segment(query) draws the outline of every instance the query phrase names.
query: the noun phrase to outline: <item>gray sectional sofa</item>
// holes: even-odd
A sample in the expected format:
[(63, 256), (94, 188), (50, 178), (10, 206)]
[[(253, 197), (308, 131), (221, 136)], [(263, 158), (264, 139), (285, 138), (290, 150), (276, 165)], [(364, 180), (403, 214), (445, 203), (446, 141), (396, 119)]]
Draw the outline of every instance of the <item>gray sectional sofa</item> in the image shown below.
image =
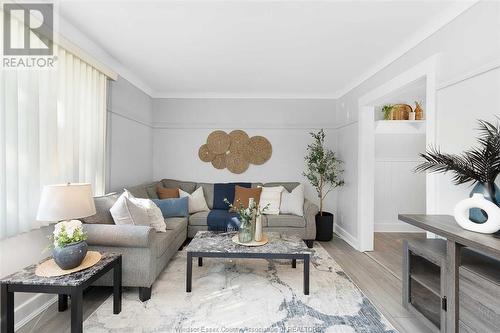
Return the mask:
[[(165, 233), (157, 232), (152, 228), (145, 226), (115, 225), (109, 210), (117, 199), (120, 193), (115, 193), (94, 198), (97, 213), (90, 217), (82, 219), (88, 237), (87, 241), (90, 250), (117, 252), (123, 254), (122, 281), (124, 286), (133, 287), (139, 287), (139, 297), (143, 302), (151, 297), (151, 286), (168, 262), (189, 238), (193, 238), (197, 231), (208, 230), (207, 223), (208, 212), (201, 212), (193, 214), (186, 218), (165, 218), (167, 229)], [(286, 215), (264, 215), (262, 220), (265, 231), (282, 232), (299, 236), (311, 247), (316, 235), (315, 216), (318, 212), (318, 206), (305, 199), (304, 206), (304, 216)], [(160, 181), (126, 188), (137, 198), (157, 199), (156, 187), (160, 184), (168, 188), (179, 188), (189, 193), (194, 192), (197, 188), (202, 187), (208, 206), (212, 209), (214, 184), (164, 179)], [(282, 185), (289, 191), (293, 190), (299, 183), (286, 182), (284, 183), (254, 183), (251, 187), (264, 186), (275, 186)], [(112, 278), (109, 274), (98, 280), (97, 285), (112, 285)]]

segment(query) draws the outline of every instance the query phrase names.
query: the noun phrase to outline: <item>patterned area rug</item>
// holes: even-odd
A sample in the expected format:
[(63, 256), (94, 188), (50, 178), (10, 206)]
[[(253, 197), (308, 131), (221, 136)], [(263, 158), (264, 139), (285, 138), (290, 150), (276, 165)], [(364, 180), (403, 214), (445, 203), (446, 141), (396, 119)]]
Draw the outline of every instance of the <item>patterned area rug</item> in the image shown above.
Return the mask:
[(106, 300), (84, 323), (84, 332), (104, 332), (353, 332), (360, 333), (397, 332), (354, 284), (320, 244), (316, 243), (311, 263), (310, 296), (305, 296), (302, 289), (303, 283), (302, 265), (298, 260), (296, 269), (292, 269), (290, 261), (223, 259), (205, 258), (203, 267), (198, 267), (195, 259), (193, 263), (193, 288), (191, 293), (185, 293), (185, 279), (186, 253), (182, 251), (172, 260), (153, 286), (152, 298), (145, 303), (139, 302), (137, 289), (125, 289), (123, 297), (122, 312), (118, 315), (112, 315), (112, 297)]

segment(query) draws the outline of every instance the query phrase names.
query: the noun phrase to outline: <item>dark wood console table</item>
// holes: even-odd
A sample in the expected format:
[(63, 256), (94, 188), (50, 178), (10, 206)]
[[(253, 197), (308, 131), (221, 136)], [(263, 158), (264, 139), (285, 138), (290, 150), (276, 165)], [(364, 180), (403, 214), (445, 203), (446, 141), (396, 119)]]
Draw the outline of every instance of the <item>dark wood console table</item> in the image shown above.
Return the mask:
[[(465, 297), (470, 287), (483, 291), (485, 295), (491, 295), (494, 303), (500, 293), (500, 243), (500, 235), (496, 234), (491, 235), (472, 232), (461, 228), (452, 216), (446, 215), (413, 215), (399, 214), (399, 220), (446, 238), (446, 256), (444, 273), (445, 285), (446, 309), (445, 332), (453, 332), (466, 331), (460, 315), (460, 308), (466, 306), (465, 301), (460, 299), (461, 294)], [(486, 305), (483, 310), (487, 312), (490, 327), (497, 327), (500, 316), (498, 309), (492, 311)], [(472, 259), (470, 254), (465, 253), (465, 257), (462, 254), (464, 247), (469, 251), (478, 251), (476, 259)], [(477, 325), (471, 329), (480, 331), (481, 320), (473, 320)], [(467, 279), (467, 275), (471, 273), (477, 273), (477, 279)], [(463, 258), (468, 258), (468, 262), (461, 268)], [(480, 307), (484, 304), (473, 304)], [(487, 255), (482, 257), (481, 253)], [(464, 318), (466, 314), (464, 310)]]

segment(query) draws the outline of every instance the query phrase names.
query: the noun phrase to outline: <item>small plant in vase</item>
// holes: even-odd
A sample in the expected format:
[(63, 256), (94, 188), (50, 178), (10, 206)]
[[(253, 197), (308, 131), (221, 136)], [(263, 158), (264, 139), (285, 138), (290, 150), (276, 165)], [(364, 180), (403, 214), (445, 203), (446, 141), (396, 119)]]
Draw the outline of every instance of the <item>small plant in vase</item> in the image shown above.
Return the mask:
[[(230, 208), (230, 209), (238, 214), (240, 222), (238, 233), (238, 239), (240, 243), (246, 243), (251, 242), (254, 238), (256, 233), (256, 225), (257, 221), (264, 212), (268, 209), (268, 205), (260, 209), (258, 205), (253, 198), (250, 198), (248, 208), (242, 203), (238, 201), (238, 205), (234, 205), (225, 198), (224, 201)], [(257, 232), (262, 236), (262, 226), (261, 224), (259, 229)]]
[(389, 104), (387, 104), (382, 107), (381, 112), (383, 112), (383, 119), (386, 120), (390, 120), (392, 119), (392, 115), (393, 105)]
[(314, 140), (313, 143), (307, 146), (307, 156), (305, 157), (307, 169), (303, 174), (315, 189), (319, 199), (319, 213), (316, 217), (317, 235), (315, 240), (328, 241), (333, 237), (333, 214), (328, 212), (323, 212), (323, 203), (328, 194), (336, 188), (344, 185), (344, 180), (340, 177), (343, 173), (342, 164), (344, 162), (337, 158), (335, 152), (326, 148), (324, 143), (325, 139), (325, 134), (322, 128), (318, 133), (310, 133)]
[(67, 221), (63, 221), (56, 224), (54, 230), (52, 237), (53, 241), (53, 254), (54, 260), (61, 269), (68, 270), (79, 266), (87, 254), (88, 247), (86, 242), (87, 236), (83, 230), (82, 223), (77, 220), (71, 220)]
[[(479, 129), (480, 135), (477, 140), (479, 142), (477, 146), (465, 151), (461, 155), (444, 153), (437, 147), (431, 147), (424, 153), (419, 154), (425, 161), (416, 167), (415, 172), (421, 172), (428, 171), (434, 173), (444, 173), (451, 172), (453, 175), (452, 180), (457, 185), (468, 183), (472, 183), (474, 186), (470, 194), (471, 198), (476, 193), (483, 194), (484, 197), (498, 206), (500, 205), (500, 191), (495, 182), (496, 178), (500, 173), (500, 125), (497, 121), (495, 125), (483, 120), (479, 120)], [(472, 221), (478, 223), (484, 223), (487, 219), (486, 213), (478, 208), (470, 209), (469, 216)]]

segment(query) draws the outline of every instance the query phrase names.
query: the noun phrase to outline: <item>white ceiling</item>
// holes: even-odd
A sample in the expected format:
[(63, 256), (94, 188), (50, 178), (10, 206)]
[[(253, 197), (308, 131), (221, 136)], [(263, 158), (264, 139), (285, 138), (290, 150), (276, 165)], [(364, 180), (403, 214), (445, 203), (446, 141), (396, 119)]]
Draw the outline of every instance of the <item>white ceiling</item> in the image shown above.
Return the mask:
[(154, 97), (336, 97), (363, 80), (441, 26), (466, 8), (463, 2), (437, 1), (178, 1), (137, 1), (127, 2), (109, 1), (79, 1), (61, 2), (59, 8), (62, 16), (98, 44), (145, 83)]

